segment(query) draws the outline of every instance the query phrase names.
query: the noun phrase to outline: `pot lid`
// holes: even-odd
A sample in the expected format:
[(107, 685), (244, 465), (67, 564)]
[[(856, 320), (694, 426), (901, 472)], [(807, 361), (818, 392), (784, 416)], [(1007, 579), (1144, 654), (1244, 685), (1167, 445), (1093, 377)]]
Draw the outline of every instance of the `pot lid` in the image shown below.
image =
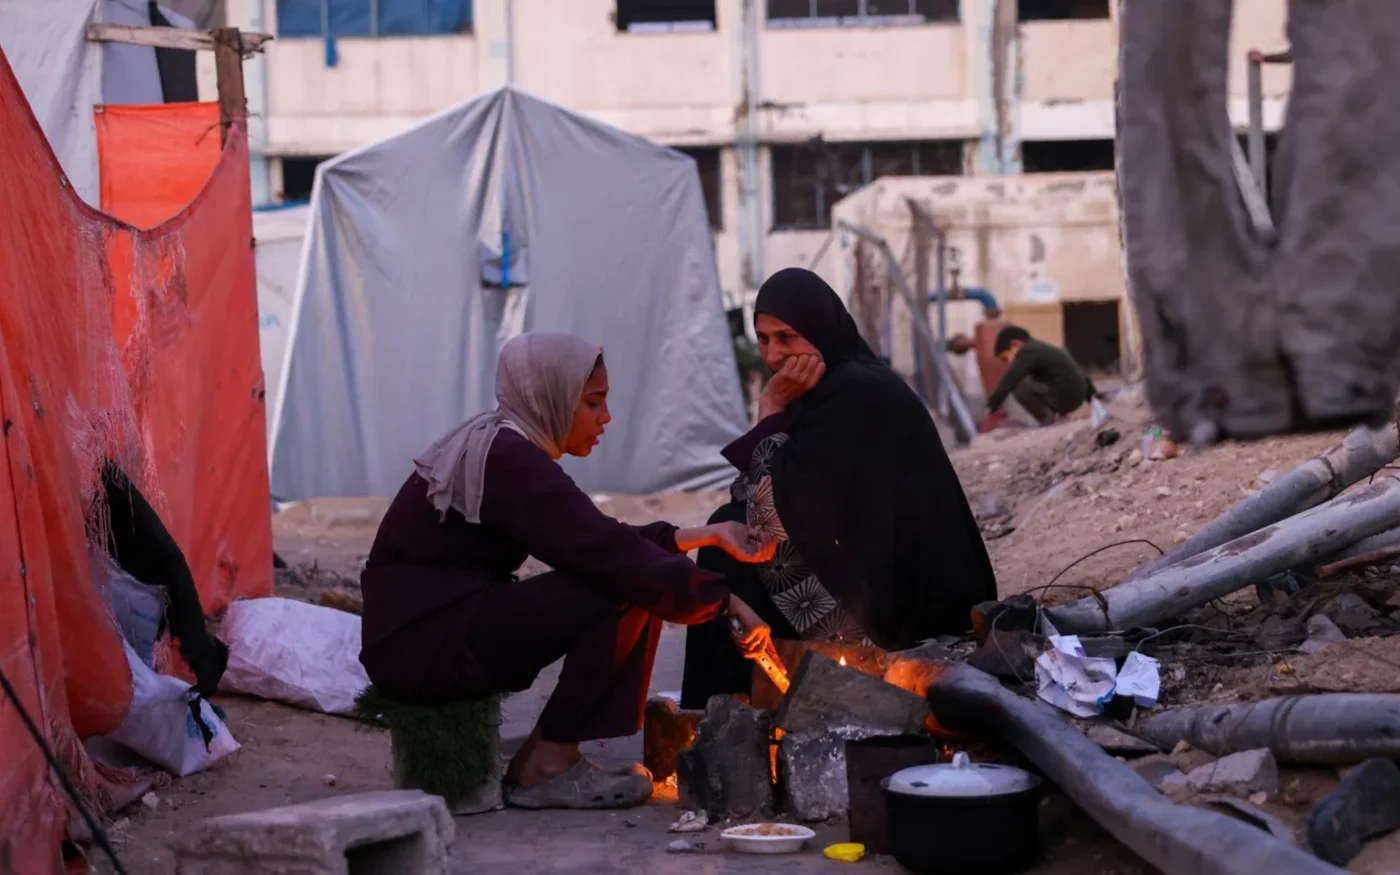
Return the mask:
[(966, 798), (1011, 794), (1035, 787), (1040, 782), (1037, 777), (1022, 769), (1011, 766), (979, 763), (973, 763), (965, 752), (958, 752), (954, 756), (952, 763), (917, 766), (901, 770), (887, 779), (886, 786), (890, 791), (914, 796)]

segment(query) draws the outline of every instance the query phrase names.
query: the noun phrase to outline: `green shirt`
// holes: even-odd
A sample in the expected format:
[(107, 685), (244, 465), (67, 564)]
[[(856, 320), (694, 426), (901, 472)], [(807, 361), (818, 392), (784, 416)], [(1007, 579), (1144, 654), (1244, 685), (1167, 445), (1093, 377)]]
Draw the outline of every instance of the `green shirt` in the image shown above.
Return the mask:
[(1040, 341), (1031, 340), (1024, 343), (1011, 365), (988, 399), (988, 409), (993, 410), (999, 409), (1008, 396), (1028, 377), (1050, 387), (1053, 397), (1052, 407), (1060, 414), (1072, 412), (1086, 401), (1090, 390), (1089, 379), (1065, 350)]

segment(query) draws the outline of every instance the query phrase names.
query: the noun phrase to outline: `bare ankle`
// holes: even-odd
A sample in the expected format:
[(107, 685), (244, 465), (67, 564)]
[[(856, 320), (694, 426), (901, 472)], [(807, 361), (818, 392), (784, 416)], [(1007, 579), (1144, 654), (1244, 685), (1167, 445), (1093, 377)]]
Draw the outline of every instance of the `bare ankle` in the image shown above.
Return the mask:
[(516, 781), (520, 786), (532, 786), (552, 779), (562, 774), (577, 762), (581, 757), (577, 744), (567, 744), (538, 740), (530, 751), (527, 757), (521, 764)]

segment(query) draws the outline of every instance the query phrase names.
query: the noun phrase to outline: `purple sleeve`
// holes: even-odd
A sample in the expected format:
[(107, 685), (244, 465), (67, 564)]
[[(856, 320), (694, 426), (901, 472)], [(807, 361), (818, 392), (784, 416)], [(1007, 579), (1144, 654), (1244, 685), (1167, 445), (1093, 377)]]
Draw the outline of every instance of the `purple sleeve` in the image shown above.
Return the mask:
[(672, 622), (693, 625), (716, 617), (729, 596), (721, 576), (702, 570), (683, 555), (669, 551), (646, 535), (661, 537), (663, 523), (636, 529), (605, 515), (557, 464), (526, 439), (502, 430), (488, 455), (481, 516), (482, 522), (499, 528), (536, 558), (555, 569), (574, 576), (619, 600)]
[(722, 456), (739, 471), (747, 471), (751, 465), (754, 452), (762, 441), (770, 436), (784, 432), (788, 426), (788, 418), (786, 413), (775, 413), (760, 421), (748, 432), (723, 449)]
[(640, 526), (629, 526), (638, 536), (661, 547), (671, 553), (679, 554), (681, 552), (676, 541), (676, 534), (679, 528), (674, 525), (666, 522), (655, 522)]

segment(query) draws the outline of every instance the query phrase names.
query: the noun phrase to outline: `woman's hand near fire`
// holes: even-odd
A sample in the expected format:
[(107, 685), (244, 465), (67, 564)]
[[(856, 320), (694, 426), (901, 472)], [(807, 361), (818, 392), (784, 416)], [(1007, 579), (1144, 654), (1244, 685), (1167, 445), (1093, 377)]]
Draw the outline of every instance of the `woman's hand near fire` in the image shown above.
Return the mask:
[(747, 563), (761, 563), (773, 558), (778, 543), (770, 537), (747, 525), (737, 522), (726, 522), (687, 529), (679, 529), (675, 534), (676, 543), (682, 553), (705, 547), (718, 547), (737, 560)]
[(736, 595), (730, 594), (728, 606), (728, 614), (731, 624), (731, 632), (740, 650), (747, 655), (761, 652), (767, 645), (771, 638), (771, 629), (752, 609)]

